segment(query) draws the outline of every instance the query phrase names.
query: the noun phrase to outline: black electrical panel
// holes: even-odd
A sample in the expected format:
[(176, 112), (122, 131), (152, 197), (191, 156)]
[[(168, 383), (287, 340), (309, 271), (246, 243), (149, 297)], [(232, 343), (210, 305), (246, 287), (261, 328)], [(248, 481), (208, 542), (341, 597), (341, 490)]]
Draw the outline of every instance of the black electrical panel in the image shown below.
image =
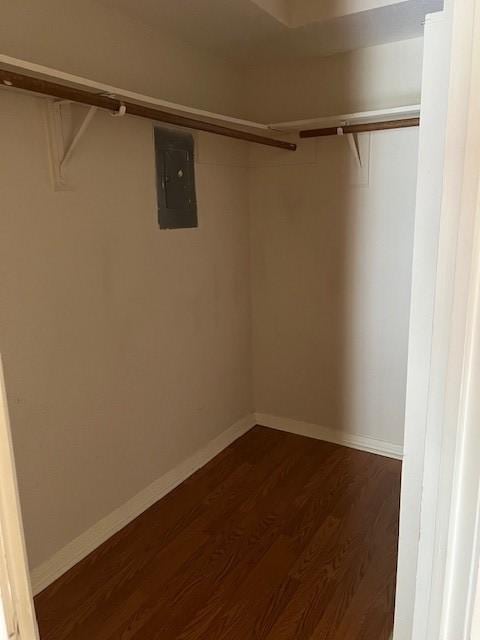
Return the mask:
[(167, 229), (190, 228), (198, 226), (195, 187), (194, 164), (194, 140), (191, 134), (154, 125), (154, 136), (156, 163), (157, 198), (158, 208), (158, 221), (161, 229)]

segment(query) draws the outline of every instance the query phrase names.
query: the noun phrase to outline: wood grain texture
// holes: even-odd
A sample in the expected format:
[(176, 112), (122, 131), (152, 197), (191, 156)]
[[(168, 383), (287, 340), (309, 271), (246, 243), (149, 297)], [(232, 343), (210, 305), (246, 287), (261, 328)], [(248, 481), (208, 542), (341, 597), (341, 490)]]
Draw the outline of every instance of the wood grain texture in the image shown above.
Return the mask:
[(401, 465), (398, 461), (267, 428), (255, 427), (36, 597), (35, 602), (42, 640), (228, 640), (388, 640), (392, 629), (396, 564)]

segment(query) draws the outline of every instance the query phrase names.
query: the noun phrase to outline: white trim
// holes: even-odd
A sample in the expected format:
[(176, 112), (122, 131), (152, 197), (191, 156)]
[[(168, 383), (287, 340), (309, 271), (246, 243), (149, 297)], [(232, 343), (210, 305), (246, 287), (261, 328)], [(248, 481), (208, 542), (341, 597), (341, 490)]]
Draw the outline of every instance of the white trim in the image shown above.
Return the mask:
[(155, 481), (69, 543), (50, 558), (31, 572), (32, 589), (35, 596), (117, 532), (124, 527), (181, 483), (255, 425), (254, 415), (250, 414), (241, 419), (197, 452)]
[(38, 632), (28, 571), (27, 555), (25, 546), (24, 533), (18, 490), (14, 454), (12, 444), (6, 392), (1, 356), (0, 358), (0, 551), (1, 555), (0, 568), (0, 598), (4, 616), (0, 615), (0, 621), (5, 616), (9, 638), (20, 640), (38, 640)]
[(53, 81), (62, 81), (84, 89), (94, 89), (100, 93), (114, 96), (119, 99), (124, 98), (135, 102), (152, 106), (166, 108), (175, 111), (217, 120), (232, 124), (264, 130), (270, 129), (267, 125), (248, 120), (237, 118), (160, 99), (95, 81), (56, 69), (6, 55), (0, 53), (0, 64), (5, 67), (17, 72), (27, 71)]
[(402, 459), (403, 455), (403, 446), (383, 441), (366, 436), (341, 431), (311, 423), (260, 413), (255, 414), (256, 423), (263, 426), (300, 435), (333, 443), (387, 457), (397, 459)]
[(267, 124), (230, 116), (176, 103), (131, 91), (65, 72), (60, 70), (13, 57), (0, 53), (0, 65), (13, 71), (20, 72), (26, 71), (49, 80), (57, 81), (59, 80), (83, 89), (94, 89), (100, 93), (126, 99), (145, 105), (165, 108), (174, 111), (216, 120), (235, 125), (267, 131), (271, 130), (290, 131), (295, 131), (311, 125), (318, 125), (327, 126), (332, 123), (362, 123), (374, 120), (387, 120), (392, 117), (399, 118), (408, 118), (420, 115), (420, 105), (416, 104), (340, 115), (335, 115), (305, 120), (300, 120)]
[[(480, 445), (480, 432), (478, 428), (480, 417), (480, 400), (478, 393), (480, 382), (480, 173), (480, 148), (478, 144), (470, 150), (476, 153), (476, 184), (473, 189), (478, 193), (471, 193), (477, 204), (471, 203), (476, 209), (476, 226), (474, 243), (471, 251), (472, 261), (471, 280), (467, 313), (465, 352), (457, 433), (457, 451), (453, 476), (453, 487), (449, 518), (449, 540), (447, 550), (445, 570), (445, 586), (441, 607), (441, 638), (448, 640), (457, 630), (459, 640), (468, 640), (471, 636), (472, 619), (475, 605), (478, 576), (478, 568), (480, 553), (480, 469), (478, 463), (478, 453)], [(476, 124), (478, 142), (480, 128)], [(477, 102), (480, 97), (480, 91), (477, 95)], [(471, 112), (471, 117), (477, 116)]]
[(69, 543), (50, 558), (32, 571), (31, 576), (32, 588), (35, 595), (40, 592), (160, 499), (166, 495), (233, 442), (257, 424), (267, 427), (318, 439), (401, 460), (403, 453), (402, 446), (363, 436), (340, 432), (314, 424), (258, 413), (245, 416), (200, 450), (179, 465), (162, 476), (122, 505), (113, 511)]
[[(478, 108), (480, 97), (479, 75), (480, 0), (455, 0), (445, 4), (444, 19), (436, 24), (444, 32), (443, 46), (433, 53), (425, 36), (425, 53), (431, 63), (424, 76), (423, 98), (439, 107), (429, 111), (424, 102), (420, 141), (419, 186), (423, 187), (421, 200), (417, 199), (417, 216), (425, 247), (434, 239), (438, 246), (438, 258), (432, 253), (419, 252), (413, 268), (414, 279), (426, 276), (429, 268), (437, 266), (436, 278), (428, 280), (428, 289), (412, 295), (411, 328), (419, 325), (421, 311), (428, 322), (431, 354), (424, 354), (421, 342), (410, 339), (408, 382), (413, 394), (407, 393), (406, 450), (402, 488), (400, 520), (399, 566), (394, 640), (463, 640), (471, 637), (469, 625), (472, 580), (476, 569), (471, 566), (476, 558), (476, 499), (478, 488), (478, 394), (472, 374), (479, 329), (474, 317), (478, 262), (478, 230), (480, 226), (480, 211), (477, 200), (480, 182)], [(427, 225), (433, 206), (440, 215), (440, 233)], [(426, 373), (420, 380), (414, 374), (414, 366)], [(438, 85), (432, 94), (433, 80)], [(410, 620), (413, 609), (413, 629)]]
[[(442, 422), (437, 424), (442, 434), (440, 455), (436, 462), (439, 481), (434, 495), (427, 494), (424, 500), (435, 501), (435, 520), (427, 631), (424, 637), (433, 640), (466, 640), (471, 637), (471, 609), (478, 558), (476, 537), (479, 482), (478, 449), (480, 443), (478, 390), (480, 355), (480, 328), (478, 322), (478, 289), (480, 282), (480, 127), (478, 119), (480, 102), (480, 0), (464, 0), (454, 3), (451, 75), (442, 215), (443, 231), (439, 248), (446, 264), (454, 265), (454, 274), (449, 312), (450, 326), (444, 345), (448, 359)], [(440, 290), (443, 294), (444, 283), (440, 280)], [(426, 553), (426, 549), (420, 545), (420, 553)]]
[[(418, 163), (409, 329), (404, 441), (404, 458), (401, 493), (398, 562), (395, 608), (394, 640), (426, 640), (425, 633), (413, 634), (416, 600), (426, 596), (427, 588), (418, 581), (418, 569), (420, 561), (419, 547), (426, 538), (426, 549), (433, 547), (433, 538), (428, 539), (430, 528), (421, 529), (422, 494), (428, 485), (435, 492), (432, 473), (423, 474), (429, 466), (428, 459), (437, 455), (440, 418), (444, 397), (444, 388), (439, 385), (444, 372), (442, 352), (437, 348), (434, 334), (436, 309), (438, 302), (437, 282), (442, 283), (444, 288), (449, 280), (449, 270), (438, 278), (438, 263), (445, 150), (445, 145), (449, 81), (451, 20), (443, 11), (432, 19), (428, 16), (425, 24), (422, 81), (422, 119), (419, 131)], [(424, 601), (417, 611), (424, 614), (427, 608)], [(432, 396), (436, 397), (436, 411), (432, 413)], [(429, 579), (429, 570), (421, 570), (425, 580)]]
[(308, 119), (285, 122), (271, 123), (267, 127), (273, 130), (286, 131), (298, 130), (306, 127), (319, 126), (330, 126), (365, 123), (371, 121), (385, 121), (392, 118), (403, 119), (420, 116), (420, 104), (413, 104), (404, 106), (394, 107), (386, 109), (372, 110), (347, 114), (333, 115)]

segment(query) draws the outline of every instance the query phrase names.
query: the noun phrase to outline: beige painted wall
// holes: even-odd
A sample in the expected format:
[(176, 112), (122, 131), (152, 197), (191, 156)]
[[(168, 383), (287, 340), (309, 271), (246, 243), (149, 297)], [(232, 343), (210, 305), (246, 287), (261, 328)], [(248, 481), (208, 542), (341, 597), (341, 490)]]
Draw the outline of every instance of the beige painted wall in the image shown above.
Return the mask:
[[(257, 412), (306, 422), (402, 445), (403, 436), (408, 328), (416, 173), (417, 129), (372, 133), (369, 171), (357, 169), (345, 137), (303, 141), (296, 155), (282, 156), (276, 151), (252, 150), (255, 167), (250, 171), (250, 201), (252, 257), (254, 393)], [(364, 154), (368, 148), (368, 134), (361, 139)]]
[[(34, 568), (89, 527), (253, 409), (316, 422), (400, 442), (404, 374), (415, 147), (415, 133), (386, 134), (373, 144), (370, 188), (343, 188), (352, 166), (336, 140), (304, 144), (297, 155), (281, 152), (281, 164), (256, 147), (250, 173), (245, 145), (205, 135), (197, 136), (197, 183), (200, 229), (159, 232), (156, 221), (151, 125), (145, 121), (97, 113), (70, 166), (75, 191), (55, 194), (49, 182), (43, 100), (0, 90), (0, 188), (3, 196), (0, 223), (0, 345), (4, 358), (30, 564)], [(267, 120), (314, 116), (330, 111), (379, 106), (418, 100), (415, 64), (422, 48), (411, 41), (384, 58), (370, 51), (332, 57), (328, 63), (330, 82), (311, 84), (328, 62), (307, 64), (298, 84), (289, 88), (290, 68), (278, 73), (262, 69), (241, 76), (227, 65), (94, 2), (9, 0), (2, 6), (1, 52), (174, 101), (234, 114), (244, 111), (247, 88), (252, 116)], [(402, 51), (406, 61), (405, 82), (390, 77)], [(364, 385), (359, 384), (369, 352), (374, 352), (373, 373)], [(352, 66), (366, 72), (349, 90), (338, 81), (349, 79)], [(255, 271), (253, 289), (255, 340), (252, 356), (250, 267)], [(252, 357), (254, 362), (256, 407), (252, 395)], [(385, 294), (391, 306), (380, 305)]]
[[(4, 358), (30, 564), (33, 568), (253, 409), (251, 388), (249, 264), (246, 150), (244, 144), (198, 135), (196, 172), (200, 229), (162, 232), (157, 228), (151, 123), (134, 119), (116, 119), (98, 113), (73, 159), (70, 172), (76, 189), (69, 193), (54, 193), (50, 186), (43, 116), (44, 100), (0, 91), (2, 153), (0, 159), (1, 218), (0, 223), (0, 346)], [(65, 0), (5, 0), (0, 23), (1, 52), (172, 101), (230, 113), (241, 111), (239, 74), (227, 64), (96, 2)]]
[[(326, 138), (302, 142), (296, 154), (282, 154), (274, 150), (251, 148), (250, 197), (252, 268), (254, 393), (256, 412), (293, 419), (402, 445), (403, 439), (408, 326), (416, 175), (417, 129), (383, 132), (361, 137), (362, 150), (370, 165), (358, 170), (345, 138)], [(250, 88), (249, 116), (269, 122), (284, 121), (419, 103), (421, 84), (422, 39), (413, 39), (336, 55), (273, 66), (258, 65), (246, 73)]]
[(0, 52), (123, 88), (179, 103), (236, 115), (243, 110), (239, 81), (239, 71), (219, 59), (175, 39), (167, 33), (160, 32), (158, 28), (132, 18), (95, 0), (3, 0), (0, 24)]
[(266, 122), (277, 122), (319, 117), (325, 115), (348, 113), (365, 110), (386, 108), (418, 103), (420, 98), (423, 38), (417, 38), (319, 58), (305, 59), (279, 64), (266, 65), (258, 64), (246, 71), (245, 78), (249, 99), (246, 108), (248, 117)]
[(69, 169), (77, 187), (74, 192), (53, 193), (49, 180), (45, 131), (42, 118), (44, 101), (3, 91), (0, 95), (2, 153), (0, 157), (1, 222), (0, 227), (0, 343), (4, 361), (30, 564), (35, 566), (253, 409), (251, 390), (251, 365), (247, 172), (243, 144), (199, 136), (196, 173), (200, 227), (193, 230), (159, 231), (156, 220), (152, 127), (148, 121), (97, 114)]

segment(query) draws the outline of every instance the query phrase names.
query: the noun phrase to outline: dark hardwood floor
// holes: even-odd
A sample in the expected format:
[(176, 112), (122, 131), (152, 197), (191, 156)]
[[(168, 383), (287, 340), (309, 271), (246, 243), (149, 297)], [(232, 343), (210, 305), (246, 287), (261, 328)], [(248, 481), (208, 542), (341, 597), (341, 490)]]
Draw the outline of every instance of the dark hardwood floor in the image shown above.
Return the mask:
[(45, 590), (35, 600), (42, 640), (387, 640), (392, 629), (401, 466), (398, 461), (261, 427), (254, 428)]

